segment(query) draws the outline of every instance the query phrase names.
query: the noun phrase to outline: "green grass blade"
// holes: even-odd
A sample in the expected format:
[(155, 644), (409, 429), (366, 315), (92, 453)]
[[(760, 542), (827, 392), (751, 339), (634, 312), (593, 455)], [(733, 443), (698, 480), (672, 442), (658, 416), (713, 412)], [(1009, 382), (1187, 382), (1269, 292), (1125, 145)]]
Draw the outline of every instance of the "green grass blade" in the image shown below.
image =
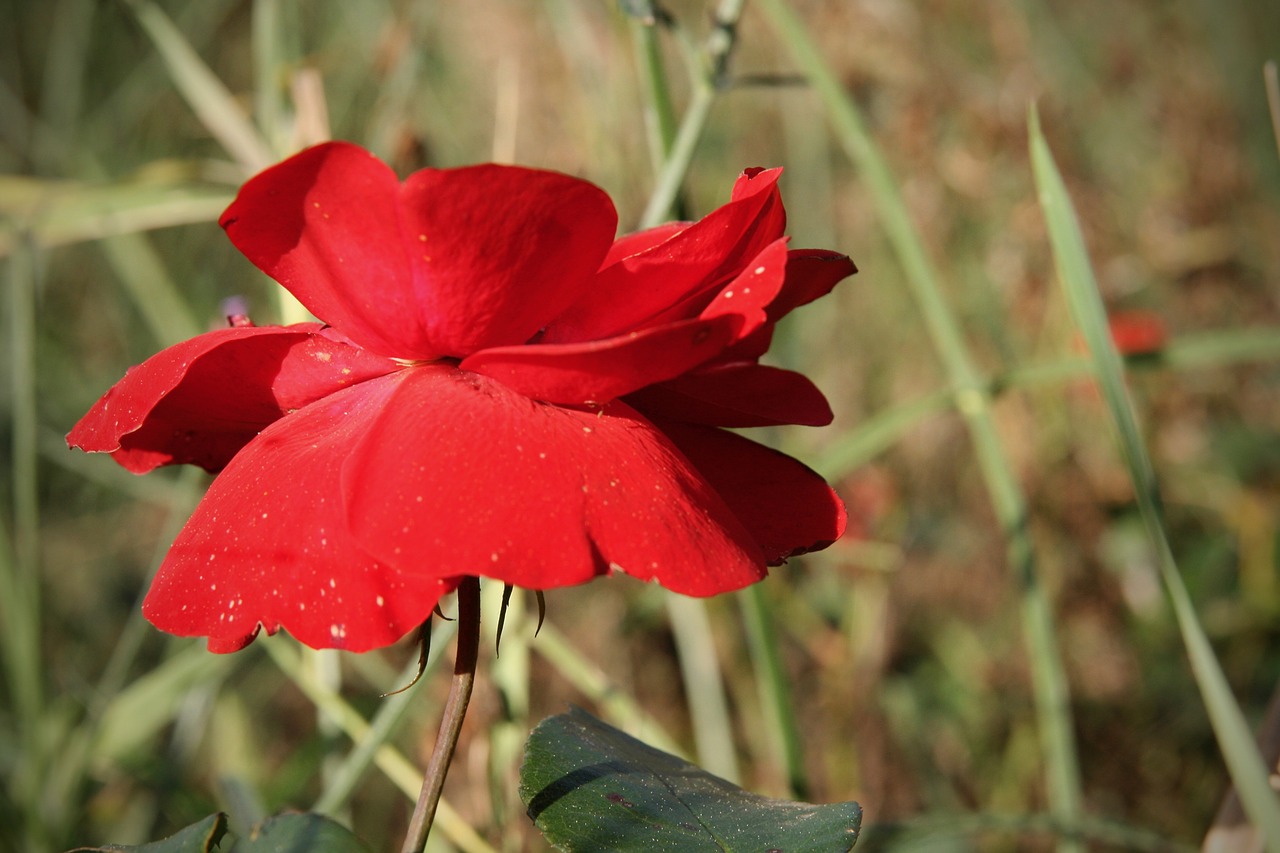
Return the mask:
[(791, 686), (783, 665), (778, 634), (774, 621), (775, 609), (766, 597), (766, 586), (757, 582), (736, 596), (742, 611), (744, 627), (748, 640), (768, 737), (778, 762), (785, 772), (790, 794), (798, 799), (807, 799), (810, 795), (808, 779), (805, 769), (801, 735), (796, 719)]
[[(966, 420), (983, 477), (1006, 541), (1008, 563), (1020, 584), (1024, 631), (1032, 664), (1033, 687), (1052, 812), (1064, 827), (1074, 825), (1084, 814), (1082, 787), (1066, 675), (1057, 643), (1051, 604), (1039, 574), (1028, 527), (1028, 510), (1017, 477), (1000, 439), (991, 410), (991, 394), (974, 366), (959, 324), (943, 296), (940, 279), (915, 228), (886, 159), (867, 130), (860, 113), (795, 14), (783, 0), (760, 0), (759, 6), (824, 105), (838, 140), (866, 183), (887, 236), (904, 270), (907, 284), (954, 390), (954, 404)], [(1064, 837), (1059, 849), (1078, 850), (1080, 845)]]
[(9, 519), (0, 520), (0, 639), (3, 643), (4, 692), (11, 705), (19, 747), (14, 771), (5, 782), (8, 794), (30, 817), (25, 840), (37, 848), (47, 847), (50, 827), (41, 804), (41, 791), (45, 784), (49, 760), (48, 739), (41, 734), (45, 721), (44, 656), (40, 641), (42, 614), (39, 578), (40, 550), (40, 512), (38, 480), (38, 421), (36, 387), (36, 307), (39, 284), (39, 253), (29, 241), (25, 241), (8, 263), (5, 277), (8, 293), (5, 302), (10, 416), (11, 468), (8, 485), (12, 511), (12, 543), (6, 541)]
[(693, 728), (699, 764), (713, 774), (736, 784), (741, 780), (733, 736), (733, 722), (730, 713), (712, 627), (705, 601), (667, 592), (665, 598)]
[[(279, 668), (319, 710), (327, 714), (352, 741), (358, 744), (371, 737), (372, 728), (369, 722), (341, 696), (328, 690), (315, 676), (297, 649), (291, 648), (280, 639), (262, 641), (262, 645), (271, 659)], [(388, 743), (383, 743), (374, 751), (374, 764), (412, 801), (416, 799), (422, 778), (421, 773), (400, 751)], [(497, 853), (443, 798), (439, 804), (435, 822), (444, 835), (465, 853)]]
[(1270, 851), (1280, 851), (1280, 806), (1252, 735), (1201, 624), (1175, 562), (1162, 515), (1156, 477), (1126, 391), (1122, 361), (1111, 340), (1105, 310), (1072, 203), (1040, 127), (1034, 106), (1029, 115), (1030, 149), (1034, 175), (1053, 250), (1058, 275), (1074, 317), (1088, 345), (1098, 381), (1114, 423), (1135, 490), (1137, 505), (1156, 551), (1160, 572), (1169, 594), (1180, 631), (1216, 737), (1246, 814), (1261, 832)]
[(746, 0), (722, 0), (717, 9), (715, 17), (716, 27), (706, 46), (704, 72), (692, 75), (693, 94), (687, 107), (640, 222), (640, 228), (652, 227), (667, 219), (686, 175), (718, 94), (724, 67), (733, 46), (733, 35)]
[(401, 671), (397, 684), (391, 690), (412, 682), (410, 686), (386, 698), (370, 723), (368, 735), (357, 741), (354, 749), (340, 762), (335, 765), (320, 796), (313, 805), (312, 811), (333, 816), (344, 807), (368, 768), (374, 763), (378, 750), (389, 741), (402, 723), (428, 674), (436, 668), (443, 649), (447, 647), (456, 631), (456, 624), (447, 622), (438, 626), (433, 633), (430, 654), (420, 678), (414, 681), (418, 668), (417, 656)]
[(642, 739), (656, 748), (684, 757), (684, 752), (664, 727), (623, 690), (614, 685), (603, 672), (584, 656), (549, 620), (544, 624), (531, 648), (536, 652), (576, 689), (598, 706), (608, 721)]
[(245, 114), (234, 97), (199, 56), (169, 17), (156, 5), (148, 0), (125, 0), (161, 55), (173, 81), (201, 122), (236, 161), (248, 171), (255, 172), (272, 163), (274, 159), (269, 146)]

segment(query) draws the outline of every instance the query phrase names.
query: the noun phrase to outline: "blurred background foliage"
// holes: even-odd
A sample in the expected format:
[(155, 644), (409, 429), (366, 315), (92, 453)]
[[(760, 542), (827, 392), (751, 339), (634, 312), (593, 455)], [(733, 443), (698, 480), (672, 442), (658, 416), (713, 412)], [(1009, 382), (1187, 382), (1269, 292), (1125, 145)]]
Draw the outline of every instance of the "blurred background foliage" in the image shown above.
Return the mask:
[[(227, 658), (154, 632), (137, 615), (146, 580), (205, 483), (188, 471), (137, 477), (66, 449), (61, 435), (124, 370), (167, 344), (223, 323), (229, 305), (244, 304), (259, 324), (292, 310), (222, 236), (215, 217), (249, 173), (328, 133), (366, 145), (400, 170), (498, 160), (557, 169), (595, 181), (616, 199), (625, 229), (636, 228), (656, 180), (640, 57), (653, 34), (623, 11), (649, 6), (588, 0), (428, 2), (0, 0), (0, 268), (4, 293), (0, 629), (5, 664), (0, 724), (0, 848), (40, 850), (159, 837), (221, 808), (241, 822), (330, 794), (349, 747), (333, 695), (369, 719), (415, 654), (409, 643), (371, 656), (300, 656), (283, 635)], [(1090, 842), (1096, 849), (1198, 846), (1229, 784), (1165, 599), (1110, 427), (1058, 289), (1027, 157), (1026, 107), (1034, 99), (1079, 212), (1107, 306), (1158, 322), (1169, 342), (1157, 353), (1131, 358), (1131, 387), (1163, 489), (1172, 542), (1204, 625), (1249, 719), (1258, 722), (1280, 675), (1277, 525), (1280, 520), (1280, 168), (1260, 69), (1280, 44), (1280, 7), (1270, 3), (939, 0), (790, 0), (828, 68), (863, 113), (946, 288), (946, 299), (994, 396), (995, 425), (1029, 507), (1026, 523), (1055, 614), (1089, 816), (1114, 822)], [(739, 605), (731, 595), (708, 603), (713, 679), (725, 684), (730, 755), (743, 785), (766, 794), (861, 802), (870, 830), (926, 817), (939, 832), (929, 849), (1048, 847), (1044, 773), (1015, 578), (961, 417), (864, 182), (829, 129), (828, 113), (765, 15), (748, 2), (730, 64), (677, 202), (681, 216), (697, 217), (723, 201), (742, 167), (782, 164), (793, 245), (840, 248), (862, 272), (787, 324), (771, 357), (814, 376), (837, 412), (831, 428), (780, 430), (768, 436), (828, 475), (850, 505), (851, 534), (828, 551), (792, 561), (762, 586), (801, 735), (798, 773), (778, 757)], [(694, 755), (690, 669), (661, 592), (618, 578), (548, 595), (550, 629), (537, 639), (517, 608), (497, 663), (486, 664), (446, 795), (460, 819), (496, 850), (542, 849), (513, 792), (520, 743), (535, 721), (576, 701)], [(390, 776), (374, 771), (329, 805), (377, 849), (396, 844), (411, 805)], [(710, 30), (711, 3), (671, 0), (663, 7), (681, 29), (655, 33), (677, 112), (694, 93), (680, 39), (701, 43)], [(430, 676), (381, 738), (421, 767), (446, 685)], [(256, 129), (235, 148), (235, 119), (218, 118), (217, 80)], [(909, 838), (871, 833), (866, 845), (907, 849)], [(174, 70), (204, 62), (211, 90)], [(460, 830), (431, 843), (482, 850)]]

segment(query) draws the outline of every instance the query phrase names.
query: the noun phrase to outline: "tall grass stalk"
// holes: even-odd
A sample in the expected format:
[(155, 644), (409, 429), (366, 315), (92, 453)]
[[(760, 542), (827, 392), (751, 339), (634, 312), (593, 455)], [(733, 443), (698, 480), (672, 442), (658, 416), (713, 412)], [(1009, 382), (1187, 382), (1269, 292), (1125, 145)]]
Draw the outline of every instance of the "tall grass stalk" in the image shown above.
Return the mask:
[[(1019, 583), (1024, 631), (1027, 640), (1040, 737), (1046, 767), (1048, 795), (1053, 815), (1067, 828), (1079, 821), (1084, 813), (1082, 785), (1070, 706), (1068, 684), (1057, 641), (1051, 602), (1036, 564), (1025, 499), (994, 422), (989, 391), (979, 376), (957, 320), (943, 296), (941, 281), (913, 224), (889, 164), (867, 130), (859, 110), (823, 58), (799, 19), (783, 0), (760, 0), (759, 5), (793, 58), (821, 99), (840, 143), (864, 179), (891, 244), (902, 266), (913, 298), (954, 390), (954, 404), (966, 421), (984, 480), (1006, 541), (1008, 563)], [(1060, 850), (1080, 850), (1079, 843), (1064, 837)]]
[[(838, 480), (891, 447), (927, 419), (952, 410), (956, 391), (947, 387), (881, 410), (836, 439), (814, 465), (829, 479)], [(1280, 332), (1272, 329), (1243, 329), (1192, 334), (1171, 341), (1156, 354), (1129, 359), (1127, 366), (1136, 372), (1163, 370), (1182, 371), (1256, 362), (1280, 361)], [(985, 384), (992, 397), (1009, 390), (1038, 387), (1083, 379), (1092, 375), (1092, 366), (1088, 358), (1082, 356), (1062, 358), (1019, 367), (991, 376)]]
[(275, 159), (269, 146), (219, 78), (210, 70), (174, 23), (159, 6), (147, 0), (124, 0), (159, 52), (173, 81), (204, 126), (249, 174), (267, 166)]
[(754, 584), (736, 596), (741, 610), (755, 675), (768, 739), (775, 759), (784, 772), (791, 795), (803, 800), (809, 796), (809, 784), (804, 762), (802, 743), (792, 700), (792, 686), (783, 667), (779, 638), (774, 619), (774, 609), (768, 601), (765, 584)]
[(42, 797), (47, 767), (47, 740), (42, 731), (44, 708), (41, 637), (41, 603), (39, 577), (38, 419), (36, 397), (36, 296), (39, 278), (39, 253), (25, 242), (14, 253), (8, 262), (7, 301), (8, 374), (11, 398), (11, 452), (13, 460), (9, 486), (12, 511), (12, 551), (0, 548), (0, 553), (13, 555), (11, 560), (0, 557), (0, 597), (7, 689), (16, 721), (19, 757), (17, 772), (8, 782), (14, 798), (27, 815), (27, 843), (38, 850), (48, 847), (52, 827), (45, 826), (45, 804)]
[(1135, 491), (1135, 500), (1154, 549), (1160, 574), (1173, 606), (1178, 627), (1222, 753), (1246, 814), (1263, 836), (1268, 851), (1280, 851), (1280, 805), (1269, 781), (1270, 772), (1261, 758), (1252, 735), (1204, 631), (1177, 566), (1164, 521), (1157, 479), (1127, 394), (1122, 361), (1110, 337), (1106, 313), (1072, 203), (1040, 126), (1034, 106), (1029, 113), (1030, 149), (1037, 190), (1047, 224), (1058, 275), (1073, 316), (1084, 337), (1093, 360), (1095, 375), (1110, 413)]
[(702, 56), (694, 58), (690, 65), (701, 70), (692, 75), (692, 95), (674, 137), (666, 147), (666, 158), (640, 222), (640, 228), (654, 227), (668, 218), (692, 161), (698, 143), (705, 129), (713, 105), (723, 85), (728, 60), (734, 45), (734, 34), (746, 0), (721, 0), (715, 12), (713, 30), (706, 43)]
[[(355, 743), (360, 744), (375, 736), (374, 728), (358, 711), (339, 695), (315, 678), (299, 652), (280, 639), (261, 643), (272, 661), (318, 709), (329, 716), (343, 733)], [(374, 751), (374, 763), (411, 801), (417, 798), (422, 779), (421, 771), (390, 743), (383, 742)], [(466, 820), (441, 798), (435, 820), (444, 835), (464, 853), (495, 853), (494, 849), (470, 827)], [(390, 733), (384, 732), (377, 736), (386, 737)]]

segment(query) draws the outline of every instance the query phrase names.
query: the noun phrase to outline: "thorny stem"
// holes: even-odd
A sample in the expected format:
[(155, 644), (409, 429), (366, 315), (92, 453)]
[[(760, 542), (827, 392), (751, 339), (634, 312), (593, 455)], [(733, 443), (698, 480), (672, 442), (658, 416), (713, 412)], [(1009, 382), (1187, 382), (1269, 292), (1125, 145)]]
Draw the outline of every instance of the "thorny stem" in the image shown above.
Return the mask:
[(457, 589), (458, 609), (457, 653), (454, 676), (434, 750), (425, 773), (423, 784), (401, 853), (422, 853), (435, 816), (449, 766), (457, 745), (461, 728), (473, 689), (477, 660), (480, 620), (479, 580), (474, 577), (466, 577)]

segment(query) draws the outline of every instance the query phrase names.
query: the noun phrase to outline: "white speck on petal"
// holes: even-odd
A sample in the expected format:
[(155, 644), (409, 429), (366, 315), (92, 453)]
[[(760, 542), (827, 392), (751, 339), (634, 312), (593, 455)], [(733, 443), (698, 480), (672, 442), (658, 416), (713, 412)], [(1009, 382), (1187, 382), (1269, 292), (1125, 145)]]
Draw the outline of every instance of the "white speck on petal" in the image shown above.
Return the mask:
[(587, 426), (583, 426), (583, 432), (589, 434), (593, 432), (592, 428)]
[(766, 271), (766, 267), (762, 265), (755, 268), (753, 272), (757, 275), (763, 275)]
[(499, 555), (498, 552), (491, 552), (491, 561), (496, 563), (499, 559)]
[(384, 597), (380, 595), (376, 597), (376, 604), (380, 607), (384, 606)]
[(727, 299), (733, 297), (734, 293), (732, 290), (729, 290), (724, 292), (723, 296)]

